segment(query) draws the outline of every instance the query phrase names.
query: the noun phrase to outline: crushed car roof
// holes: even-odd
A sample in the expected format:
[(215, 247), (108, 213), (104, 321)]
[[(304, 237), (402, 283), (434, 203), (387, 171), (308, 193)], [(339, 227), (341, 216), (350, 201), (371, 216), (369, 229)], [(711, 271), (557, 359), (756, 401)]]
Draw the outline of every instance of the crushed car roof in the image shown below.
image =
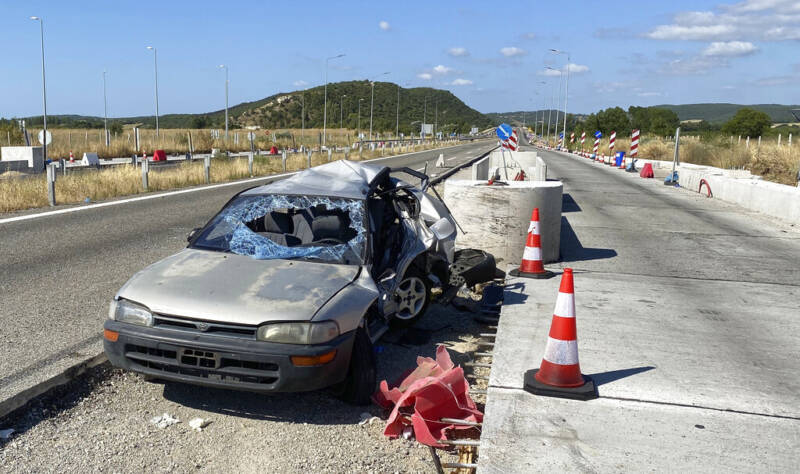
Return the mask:
[(241, 195), (282, 194), (327, 196), (354, 199), (366, 199), (372, 181), (387, 167), (378, 165), (360, 163), (347, 160), (340, 160), (301, 171), (286, 179), (278, 181), (251, 189)]

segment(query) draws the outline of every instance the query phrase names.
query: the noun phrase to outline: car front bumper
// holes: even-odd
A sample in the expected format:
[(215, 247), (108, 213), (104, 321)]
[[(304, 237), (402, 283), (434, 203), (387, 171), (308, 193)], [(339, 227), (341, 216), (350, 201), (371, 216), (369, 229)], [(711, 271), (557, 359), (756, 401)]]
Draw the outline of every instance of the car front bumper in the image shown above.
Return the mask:
[[(191, 333), (174, 330), (139, 326), (107, 320), (103, 328), (120, 334), (115, 342), (104, 339), (104, 351), (113, 366), (163, 379), (207, 386), (261, 392), (295, 392), (316, 390), (333, 385), (344, 380), (348, 371), (355, 331), (344, 334), (325, 344), (313, 345), (297, 345), (262, 342), (250, 339)], [(317, 356), (328, 353), (336, 349), (335, 358), (326, 364), (313, 366), (294, 366), (290, 356)]]

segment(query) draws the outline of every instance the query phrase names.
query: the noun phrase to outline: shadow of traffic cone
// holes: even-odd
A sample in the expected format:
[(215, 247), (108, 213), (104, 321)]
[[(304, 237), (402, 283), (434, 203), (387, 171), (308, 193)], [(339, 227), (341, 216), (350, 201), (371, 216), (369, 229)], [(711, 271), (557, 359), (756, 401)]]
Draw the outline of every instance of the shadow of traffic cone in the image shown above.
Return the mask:
[(577, 334), (575, 315), (574, 285), (572, 269), (566, 267), (563, 273), (544, 356), (539, 369), (528, 370), (524, 375), (524, 389), (531, 393), (539, 395), (582, 400), (594, 399), (598, 396), (595, 384), (590, 378), (581, 374), (578, 357)]
[(545, 279), (553, 277), (554, 273), (544, 269), (542, 257), (541, 243), (541, 239), (539, 227), (539, 208), (534, 208), (532, 212), (531, 221), (528, 230), (526, 242), (521, 264), (519, 269), (510, 270), (509, 274), (516, 277), (523, 277), (539, 279)]

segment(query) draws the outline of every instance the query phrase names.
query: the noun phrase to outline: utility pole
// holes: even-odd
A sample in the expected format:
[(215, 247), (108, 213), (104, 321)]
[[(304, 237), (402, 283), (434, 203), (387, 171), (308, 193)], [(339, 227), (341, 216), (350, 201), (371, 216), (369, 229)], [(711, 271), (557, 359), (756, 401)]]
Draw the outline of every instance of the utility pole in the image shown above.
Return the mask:
[(361, 139), (360, 119), (360, 116), (361, 102), (365, 99), (361, 98), (358, 101), (358, 136), (359, 142)]
[(219, 68), (225, 69), (225, 138), (227, 142), (228, 136), (228, 104), (229, 90), (228, 67), (225, 65), (219, 65)]
[(36, 16), (31, 16), (30, 19), (35, 21), (39, 21), (40, 25), (41, 50), (42, 81), (43, 111), (43, 158), (46, 163), (47, 157), (47, 122), (46, 99), (46, 89), (45, 66), (44, 40), (43, 37), (43, 19)]
[(105, 141), (105, 145), (108, 146), (110, 145), (109, 140), (109, 134), (107, 120), (107, 107), (106, 74), (106, 70), (103, 70), (103, 86), (104, 108), (104, 121)]
[(564, 140), (566, 143), (566, 131), (567, 113), (568, 91), (570, 73), (571, 61), (569, 52), (562, 51), (555, 49), (549, 49), (556, 54), (567, 55), (566, 74), (565, 99), (564, 104), (564, 123), (563, 132)]
[(304, 122), (305, 114), (304, 110), (305, 106), (304, 96), (304, 92), (301, 92), (301, 98), (302, 102), (301, 109), (301, 147), (304, 139)]
[(339, 54), (339, 55), (331, 57), (326, 58), (325, 63), (325, 75), (324, 98), (324, 118), (323, 129), (322, 146), (324, 147), (326, 143), (327, 114), (327, 95), (328, 73), (328, 64), (331, 59), (335, 59), (340, 58), (345, 56), (345, 54)]
[(348, 96), (346, 95), (342, 95), (340, 99), (340, 129), (343, 129), (343, 99)]
[[(371, 87), (371, 94), (370, 117), (370, 126), (369, 139), (372, 140), (373, 136), (373, 118), (374, 96), (374, 88), (377, 78), (370, 81)], [(390, 74), (390, 72), (384, 72), (378, 77)]]
[(424, 101), (424, 109), (422, 125), (422, 130), (421, 137), (424, 141), (425, 137), (425, 132), (427, 105), (427, 96), (425, 96)]
[(159, 136), (159, 111), (158, 88), (158, 81), (157, 58), (157, 49), (152, 46), (147, 46), (147, 50), (152, 50), (154, 53), (154, 60), (155, 82), (155, 118), (156, 134), (156, 138), (160, 137)]
[(395, 138), (399, 138), (399, 116), (400, 94), (400, 86), (398, 83), (397, 88), (397, 102), (396, 123), (396, 131)]

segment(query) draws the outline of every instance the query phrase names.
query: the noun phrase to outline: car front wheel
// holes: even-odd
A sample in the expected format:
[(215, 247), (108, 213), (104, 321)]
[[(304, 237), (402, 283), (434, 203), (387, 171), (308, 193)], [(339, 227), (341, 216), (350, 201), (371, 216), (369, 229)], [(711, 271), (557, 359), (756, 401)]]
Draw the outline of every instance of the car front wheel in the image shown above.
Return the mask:
[(375, 390), (376, 378), (376, 362), (372, 344), (369, 337), (363, 328), (358, 328), (356, 333), (353, 345), (348, 373), (344, 381), (334, 387), (334, 393), (345, 402), (356, 405), (368, 405)]
[(421, 318), (427, 309), (431, 298), (431, 285), (429, 280), (414, 268), (409, 268), (403, 278), (397, 286), (394, 296), (397, 307), (393, 320), (394, 324), (404, 327), (412, 325)]

